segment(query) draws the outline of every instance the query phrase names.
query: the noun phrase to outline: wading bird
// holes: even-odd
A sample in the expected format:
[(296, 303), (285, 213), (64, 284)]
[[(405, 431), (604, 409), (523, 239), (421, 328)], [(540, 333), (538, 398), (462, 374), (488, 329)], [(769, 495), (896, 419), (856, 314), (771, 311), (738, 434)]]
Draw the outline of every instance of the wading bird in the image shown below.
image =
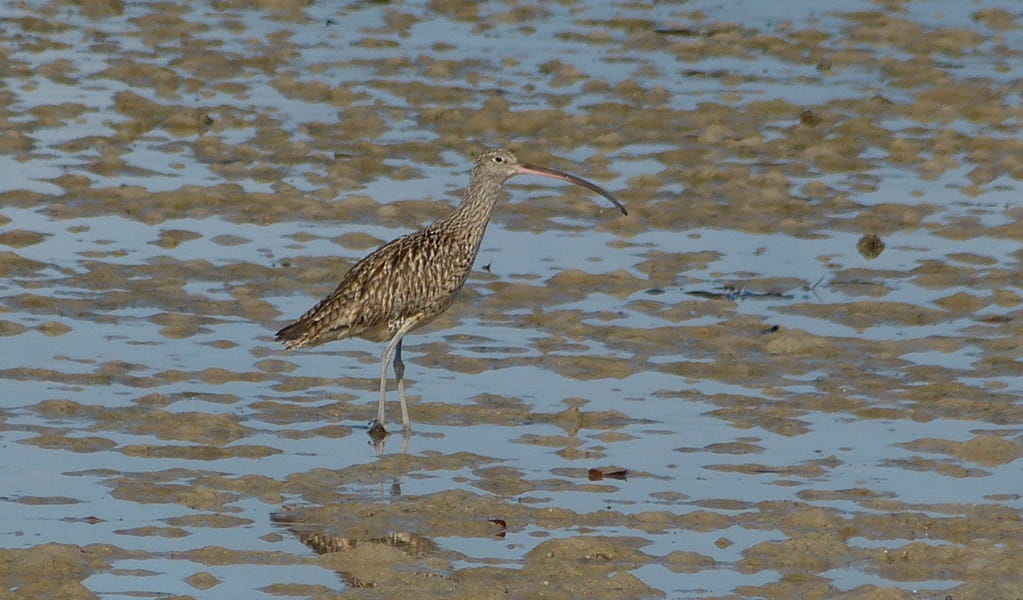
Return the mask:
[(407, 333), (430, 322), (449, 307), (469, 275), (494, 207), (501, 194), (503, 184), (514, 175), (537, 175), (566, 181), (589, 189), (605, 197), (626, 216), (627, 210), (612, 194), (591, 182), (563, 172), (521, 162), (505, 148), (483, 152), (475, 162), (463, 201), (454, 211), (426, 227), (385, 244), (355, 264), (345, 275), (335, 290), (294, 322), (276, 333), (276, 338), (289, 349), (313, 346), (330, 341), (352, 337), (389, 342), (382, 356), (378, 413), (369, 431), (381, 436), (385, 434), (385, 410), (388, 363), (393, 355), (393, 366), (400, 398), (404, 432), (411, 431), (404, 385), (404, 364), (401, 358), (402, 340)]

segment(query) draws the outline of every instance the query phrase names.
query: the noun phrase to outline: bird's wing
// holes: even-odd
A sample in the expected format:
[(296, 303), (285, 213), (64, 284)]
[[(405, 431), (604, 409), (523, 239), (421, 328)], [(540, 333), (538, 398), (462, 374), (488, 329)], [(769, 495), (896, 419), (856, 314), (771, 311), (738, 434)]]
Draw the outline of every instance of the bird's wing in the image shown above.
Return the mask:
[(447, 307), (466, 279), (474, 257), (468, 256), (442, 231), (425, 228), (389, 242), (355, 264), (344, 276), (336, 289), (293, 323), (277, 332), (276, 339), (291, 348), (313, 345), (374, 331), (396, 329), (406, 319), (436, 316)]

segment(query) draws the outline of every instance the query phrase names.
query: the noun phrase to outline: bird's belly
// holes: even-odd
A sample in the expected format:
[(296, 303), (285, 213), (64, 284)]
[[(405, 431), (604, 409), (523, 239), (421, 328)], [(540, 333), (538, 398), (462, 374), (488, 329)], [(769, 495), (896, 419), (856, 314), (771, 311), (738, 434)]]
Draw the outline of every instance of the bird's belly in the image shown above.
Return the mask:
[(422, 327), (433, 321), (450, 307), (457, 295), (457, 291), (411, 310), (406, 309), (399, 314), (390, 316), (386, 322), (367, 327), (355, 333), (358, 337), (372, 341), (388, 341), (411, 321), (413, 326), (407, 331), (413, 331)]
[(380, 342), (389, 341), (397, 330), (396, 328), (392, 331), (390, 327), (385, 326), (381, 327), (376, 327), (362, 330), (354, 336), (371, 341)]

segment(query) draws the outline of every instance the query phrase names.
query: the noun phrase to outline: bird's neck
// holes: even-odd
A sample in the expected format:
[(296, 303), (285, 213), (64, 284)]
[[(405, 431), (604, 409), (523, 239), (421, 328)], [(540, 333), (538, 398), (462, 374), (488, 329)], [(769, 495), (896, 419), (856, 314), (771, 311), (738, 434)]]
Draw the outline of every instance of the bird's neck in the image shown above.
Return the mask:
[(471, 241), (473, 247), (478, 248), (492, 213), (495, 204), (502, 192), (502, 181), (472, 177), (462, 202), (453, 212), (437, 222), (435, 226), (450, 228), (458, 231)]

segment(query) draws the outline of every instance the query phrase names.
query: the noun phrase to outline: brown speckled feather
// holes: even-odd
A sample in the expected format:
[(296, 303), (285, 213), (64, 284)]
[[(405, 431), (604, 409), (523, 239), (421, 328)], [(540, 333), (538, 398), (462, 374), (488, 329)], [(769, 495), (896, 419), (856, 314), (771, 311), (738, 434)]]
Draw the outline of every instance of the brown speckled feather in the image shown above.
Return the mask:
[(311, 346), (339, 339), (358, 336), (377, 341), (388, 340), (407, 319), (418, 319), (417, 327), (426, 324), (450, 305), (470, 272), (476, 254), (463, 232), (435, 225), (393, 240), (359, 262), (349, 270), (335, 290), (292, 324), (277, 333), (277, 339), (283, 341), (288, 349)]

